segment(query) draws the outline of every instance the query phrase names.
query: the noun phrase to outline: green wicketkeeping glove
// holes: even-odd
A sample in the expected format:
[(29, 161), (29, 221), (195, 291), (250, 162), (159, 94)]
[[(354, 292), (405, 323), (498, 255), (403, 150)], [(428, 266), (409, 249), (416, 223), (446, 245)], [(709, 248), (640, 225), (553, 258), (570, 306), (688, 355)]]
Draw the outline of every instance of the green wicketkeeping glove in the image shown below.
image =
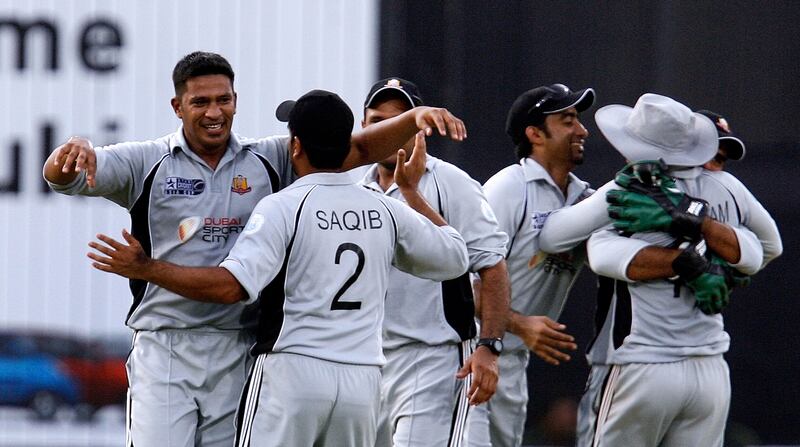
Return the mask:
[(668, 167), (663, 160), (645, 160), (643, 161), (629, 163), (616, 173), (614, 181), (621, 187), (627, 189), (633, 184), (637, 184), (649, 186), (663, 187), (675, 187), (675, 180), (667, 174)]
[(630, 164), (617, 173), (614, 181), (627, 190), (611, 190), (606, 195), (606, 199), (609, 204), (608, 213), (616, 229), (630, 233), (655, 231), (665, 231), (676, 237), (696, 241), (700, 239), (702, 222), (707, 213), (708, 205), (706, 201), (689, 196), (675, 187), (675, 181), (664, 173), (665, 167), (662, 162), (645, 161)]
[(703, 255), (704, 247), (698, 249), (699, 243), (687, 247), (672, 263), (673, 270), (678, 274), (686, 286), (694, 293), (696, 305), (703, 313), (710, 315), (720, 313), (730, 303), (730, 294), (734, 287), (742, 287), (750, 284), (750, 278), (731, 268), (727, 262), (710, 252)]

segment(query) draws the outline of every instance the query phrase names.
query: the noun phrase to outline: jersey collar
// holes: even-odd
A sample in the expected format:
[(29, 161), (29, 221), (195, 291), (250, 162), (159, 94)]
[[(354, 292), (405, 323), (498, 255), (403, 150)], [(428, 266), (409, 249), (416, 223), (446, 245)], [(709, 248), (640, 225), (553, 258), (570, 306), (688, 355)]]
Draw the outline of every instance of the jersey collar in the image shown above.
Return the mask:
[(352, 177), (346, 172), (320, 172), (309, 174), (299, 178), (285, 189), (290, 189), (310, 185), (343, 185), (354, 184)]
[[(194, 152), (189, 149), (189, 146), (185, 139), (182, 125), (180, 125), (176, 131), (170, 137), (169, 142), (171, 155), (175, 155), (179, 150), (189, 154), (195, 155)], [(235, 155), (242, 150), (242, 145), (239, 137), (235, 133), (231, 132), (231, 136), (229, 140), (227, 149), (231, 154)]]
[[(560, 189), (554, 182), (552, 178), (546, 170), (535, 160), (529, 157), (520, 160), (520, 162), (526, 182), (540, 181), (544, 181), (560, 192)], [(571, 204), (570, 199), (579, 197), (589, 186), (571, 172), (568, 174), (567, 197), (567, 202)]]
[[(378, 164), (374, 162), (365, 173), (364, 177), (360, 180), (357, 183), (367, 188), (383, 194), (389, 195), (399, 187), (394, 183), (384, 192), (378, 181)], [(436, 163), (440, 160), (428, 154), (426, 157), (426, 162), (425, 173), (430, 172), (433, 168), (435, 163)]]

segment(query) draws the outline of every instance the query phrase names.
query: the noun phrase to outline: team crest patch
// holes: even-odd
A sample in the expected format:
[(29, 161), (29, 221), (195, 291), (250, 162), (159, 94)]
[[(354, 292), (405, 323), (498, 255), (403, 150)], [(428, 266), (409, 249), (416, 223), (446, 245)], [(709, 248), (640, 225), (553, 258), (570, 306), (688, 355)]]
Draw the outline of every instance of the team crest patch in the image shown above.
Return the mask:
[(164, 191), (165, 195), (190, 195), (192, 196), (201, 194), (205, 188), (205, 182), (201, 179), (189, 179), (178, 177), (167, 177), (165, 181)]
[(242, 195), (251, 191), (252, 189), (248, 184), (247, 178), (240, 175), (238, 175), (233, 178), (232, 182), (231, 191)]

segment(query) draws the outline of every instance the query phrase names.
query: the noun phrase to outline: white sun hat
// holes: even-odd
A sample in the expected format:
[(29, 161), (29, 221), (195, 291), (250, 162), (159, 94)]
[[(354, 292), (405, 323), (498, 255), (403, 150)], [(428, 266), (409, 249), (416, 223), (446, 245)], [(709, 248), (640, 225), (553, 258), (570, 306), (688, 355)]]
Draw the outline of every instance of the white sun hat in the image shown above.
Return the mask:
[(692, 112), (688, 107), (668, 97), (647, 92), (639, 98), (633, 108), (623, 105), (610, 105), (600, 108), (595, 115), (596, 124), (607, 139), (629, 162), (663, 159), (669, 166), (701, 166), (715, 156), (718, 147), (717, 132), (714, 123), (707, 117), (701, 114)]

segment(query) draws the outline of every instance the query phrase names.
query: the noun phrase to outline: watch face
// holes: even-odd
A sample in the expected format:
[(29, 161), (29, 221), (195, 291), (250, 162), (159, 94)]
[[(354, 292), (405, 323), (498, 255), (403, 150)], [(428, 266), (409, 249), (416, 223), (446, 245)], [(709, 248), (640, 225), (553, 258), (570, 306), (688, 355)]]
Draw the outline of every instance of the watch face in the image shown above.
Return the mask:
[(478, 342), (478, 346), (485, 346), (491, 350), (494, 353), (499, 355), (503, 349), (503, 344), (502, 340), (498, 339), (480, 339)]

